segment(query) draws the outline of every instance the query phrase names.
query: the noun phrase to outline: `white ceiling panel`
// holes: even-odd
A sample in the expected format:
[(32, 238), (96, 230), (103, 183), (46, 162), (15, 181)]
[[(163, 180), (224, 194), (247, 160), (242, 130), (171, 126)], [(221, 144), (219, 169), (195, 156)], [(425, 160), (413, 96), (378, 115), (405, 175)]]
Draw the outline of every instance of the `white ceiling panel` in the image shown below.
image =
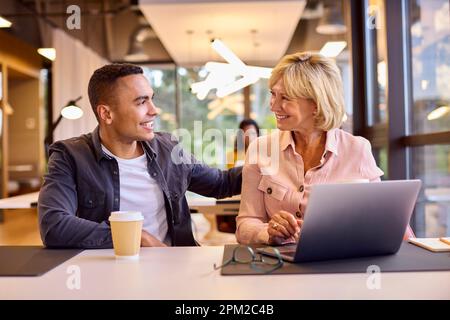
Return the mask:
[(220, 61), (221, 59), (210, 46), (210, 39), (219, 38), (246, 63), (269, 66), (273, 66), (285, 53), (305, 6), (305, 0), (284, 1), (169, 1), (142, 0), (139, 5), (142, 12), (175, 62), (181, 65), (199, 65), (211, 60)]

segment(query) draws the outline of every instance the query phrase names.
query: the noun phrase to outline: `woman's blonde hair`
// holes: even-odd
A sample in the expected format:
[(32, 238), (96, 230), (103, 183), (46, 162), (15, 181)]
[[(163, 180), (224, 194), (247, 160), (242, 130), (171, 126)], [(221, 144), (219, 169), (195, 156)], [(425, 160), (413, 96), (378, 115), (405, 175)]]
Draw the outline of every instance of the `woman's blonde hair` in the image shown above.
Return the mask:
[(287, 95), (292, 98), (301, 98), (313, 100), (317, 106), (317, 112), (315, 118), (317, 128), (327, 131), (331, 129), (340, 127), (343, 121), (345, 113), (343, 91), (343, 87), (340, 72), (334, 60), (325, 57), (317, 53), (305, 52), (294, 53), (283, 57), (273, 70), (269, 82), (269, 87), (272, 88), (279, 79), (282, 78)]

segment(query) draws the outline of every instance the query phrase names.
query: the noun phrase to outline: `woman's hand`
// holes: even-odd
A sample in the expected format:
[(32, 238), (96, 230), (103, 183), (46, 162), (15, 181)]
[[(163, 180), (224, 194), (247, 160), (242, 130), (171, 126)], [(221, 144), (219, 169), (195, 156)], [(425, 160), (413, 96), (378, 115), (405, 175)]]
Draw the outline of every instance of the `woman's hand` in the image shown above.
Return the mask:
[(286, 211), (281, 210), (271, 218), (268, 224), (269, 244), (274, 245), (279, 245), (289, 241), (296, 242), (298, 241), (300, 232), (303, 222), (304, 221), (300, 219), (296, 219), (293, 215)]

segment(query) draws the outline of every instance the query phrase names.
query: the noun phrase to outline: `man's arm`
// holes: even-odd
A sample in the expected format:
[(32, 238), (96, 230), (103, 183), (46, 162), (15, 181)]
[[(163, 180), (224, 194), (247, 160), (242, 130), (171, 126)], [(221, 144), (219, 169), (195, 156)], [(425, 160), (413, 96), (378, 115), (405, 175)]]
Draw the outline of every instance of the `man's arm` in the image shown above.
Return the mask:
[(241, 193), (242, 173), (242, 167), (236, 167), (229, 170), (221, 170), (216, 168), (212, 168), (197, 159), (191, 154), (183, 149), (182, 143), (180, 143), (177, 137), (167, 133), (160, 133), (161, 142), (162, 141), (170, 145), (170, 151), (171, 161), (172, 161), (178, 164), (185, 164), (188, 168), (188, 190), (207, 197), (224, 198), (233, 196)]
[(109, 225), (105, 221), (100, 223), (79, 218), (76, 215), (77, 208), (78, 204), (76, 186), (74, 176), (74, 165), (63, 146), (59, 145), (55, 145), (51, 148), (48, 166), (48, 174), (46, 174), (43, 185), (40, 192), (38, 201), (39, 223), (42, 241), (48, 247), (102, 248), (112, 248), (112, 239)]
[(222, 170), (210, 167), (193, 159), (193, 164), (191, 170), (191, 174), (190, 183), (188, 189), (189, 190), (204, 196), (210, 197), (221, 198), (229, 197), (241, 193), (242, 175), (242, 167), (238, 167), (227, 170)]

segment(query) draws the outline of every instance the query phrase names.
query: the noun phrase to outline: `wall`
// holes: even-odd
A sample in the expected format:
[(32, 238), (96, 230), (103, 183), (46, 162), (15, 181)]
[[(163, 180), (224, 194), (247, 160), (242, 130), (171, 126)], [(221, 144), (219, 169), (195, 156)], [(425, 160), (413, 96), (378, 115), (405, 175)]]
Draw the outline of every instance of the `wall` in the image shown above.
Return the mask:
[(83, 110), (84, 114), (80, 119), (74, 120), (68, 120), (63, 118), (54, 132), (54, 141), (65, 139), (80, 135), (92, 131), (97, 125), (97, 121), (90, 105), (87, 91), (89, 79), (94, 71), (98, 68), (108, 63), (108, 61), (104, 59), (85, 45), (80, 41), (73, 38), (61, 30), (55, 29), (53, 32), (53, 46), (56, 50), (56, 59), (53, 64), (53, 122), (57, 119), (61, 110), (69, 101), (82, 96), (82, 100), (77, 103)]
[[(10, 79), (8, 84), (9, 96), (9, 103), (15, 112), (9, 118), (9, 129), (8, 133), (9, 153), (9, 170), (10, 180), (17, 180), (22, 181), (31, 178), (39, 178), (42, 173), (43, 155), (44, 150), (43, 145), (43, 120), (40, 100), (39, 79), (28, 77), (19, 79)], [(24, 165), (32, 165), (31, 171), (15, 166), (22, 166)]]

